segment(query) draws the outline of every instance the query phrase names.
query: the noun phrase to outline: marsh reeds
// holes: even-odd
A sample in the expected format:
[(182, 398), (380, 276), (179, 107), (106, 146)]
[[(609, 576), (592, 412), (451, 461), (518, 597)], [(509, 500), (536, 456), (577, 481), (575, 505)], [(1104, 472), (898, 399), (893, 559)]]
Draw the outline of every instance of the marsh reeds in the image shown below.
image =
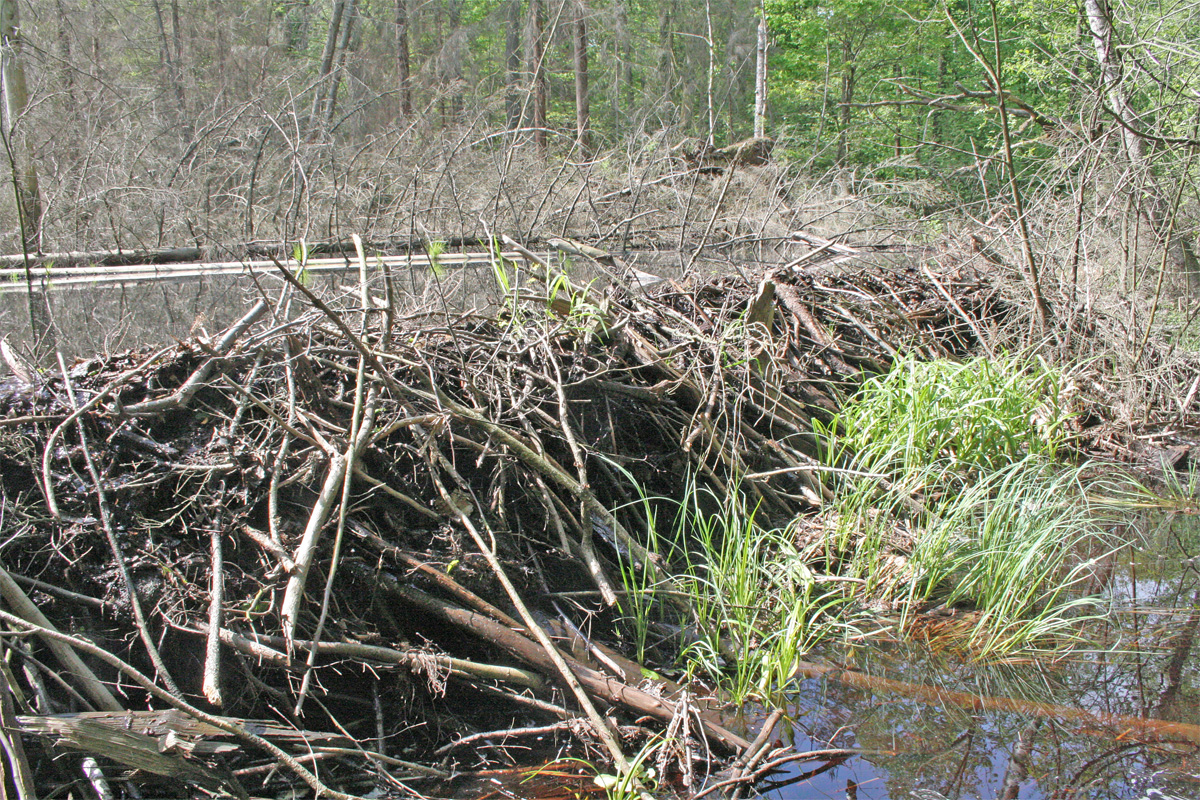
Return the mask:
[(979, 660), (1063, 645), (1096, 602), (1076, 591), (1089, 578), (1093, 554), (1113, 547), (1103, 530), (1106, 505), (1088, 494), (1094, 470), (1058, 461), (1068, 442), (1071, 413), (1061, 394), (1066, 381), (1044, 363), (1010, 357), (994, 361), (980, 358), (961, 363), (899, 360), (888, 374), (867, 381), (859, 393), (821, 433), (826, 437), (828, 460), (874, 477), (845, 481), (827, 527), (827, 558), (840, 563), (843, 574), (861, 581), (862, 599), (874, 608), (898, 613), (905, 628), (922, 612), (962, 616), (968, 623), (955, 626), (959, 645)]
[[(816, 644), (833, 639), (850, 630), (849, 618), (842, 612), (849, 600), (836, 584), (810, 570), (789, 529), (770, 526), (736, 486), (721, 494), (691, 479), (681, 500), (641, 499), (654, 534), (655, 550), (676, 569), (677, 585), (686, 592), (697, 615), (696, 625), (675, 640), (683, 643), (676, 654), (678, 665), (689, 677), (713, 681), (730, 702), (741, 703), (752, 697), (766, 698), (787, 688), (801, 661)], [(648, 639), (655, 630), (672, 630), (656, 599), (656, 588), (632, 562), (622, 570), (625, 592), (622, 609), (641, 658), (645, 656)], [(655, 507), (674, 510), (673, 519), (656, 528)]]
[(650, 548), (673, 569), (696, 614), (693, 627), (665, 612), (652, 577), (630, 560), (622, 571), (624, 594), (621, 607), (640, 659), (645, 659), (655, 631), (678, 631), (677, 665), (689, 675), (713, 680), (731, 702), (768, 697), (789, 687), (804, 659), (817, 645), (863, 639), (865, 628), (931, 641), (985, 663), (1061, 649), (1079, 640), (1082, 622), (1098, 614), (1100, 601), (1084, 591), (1095, 562), (1117, 546), (1103, 527), (1112, 505), (1092, 490), (1096, 469), (1064, 463), (1072, 421), (1063, 376), (1039, 360), (1008, 357), (960, 362), (898, 359), (889, 372), (867, 380), (829, 424), (814, 426), (825, 443), (825, 461), (844, 478), (817, 523), (799, 517), (790, 525), (775, 524), (736, 480), (719, 493), (693, 474), (679, 498), (643, 497), (637, 503), (650, 535)]

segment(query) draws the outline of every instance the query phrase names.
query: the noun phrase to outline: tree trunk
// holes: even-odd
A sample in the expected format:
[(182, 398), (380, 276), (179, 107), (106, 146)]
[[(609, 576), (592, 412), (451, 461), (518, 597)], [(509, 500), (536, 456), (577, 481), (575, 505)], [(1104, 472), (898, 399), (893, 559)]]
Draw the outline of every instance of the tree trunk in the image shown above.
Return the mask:
[(675, 60), (674, 51), (674, 15), (676, 8), (676, 0), (662, 3), (659, 30), (659, 36), (660, 56), (658, 66), (658, 72), (666, 90), (665, 95), (669, 97), (674, 81)]
[(574, 23), (573, 40), (577, 142), (584, 157), (589, 159), (592, 154), (592, 146), (590, 124), (590, 102), (588, 86), (588, 74), (587, 9), (586, 0), (576, 0), (575, 6), (576, 16)]
[(1142, 121), (1129, 102), (1122, 85), (1123, 71), (1120, 52), (1115, 44), (1110, 11), (1106, 0), (1085, 0), (1084, 6), (1103, 85), (1111, 109), (1120, 119), (1123, 150), (1143, 195), (1142, 201), (1138, 205), (1142, 214), (1176, 266), (1183, 274), (1193, 295), (1200, 294), (1200, 261), (1190, 240), (1184, 231), (1177, 230), (1172, 221), (1176, 212), (1159, 180), (1141, 135)]
[(335, 112), (337, 97), (348, 54), (351, 48), (352, 37), (357, 14), (357, 0), (346, 0), (343, 15), (344, 24), (342, 29), (333, 71), (329, 79), (328, 98), (325, 104), (324, 114), (326, 126), (331, 124)]
[[(168, 36), (163, 11), (159, 0), (152, 0), (152, 7), (154, 11), (161, 42), (160, 55), (169, 86), (175, 97), (177, 114), (180, 122), (187, 119), (181, 72), (174, 53), (173, 39)], [(176, 34), (179, 26), (176, 24)]]
[(412, 114), (413, 109), (411, 77), (410, 33), (407, 0), (396, 0), (396, 46), (401, 115), (408, 119)]
[(856, 68), (851, 40), (848, 38), (843, 41), (843, 60), (841, 80), (840, 113), (840, 128), (837, 149), (837, 161), (838, 165), (844, 165), (848, 155), (848, 135), (852, 117), (852, 107), (856, 78)]
[(76, 94), (76, 87), (75, 72), (72, 63), (72, 54), (70, 38), (65, 22), (70, 18), (62, 0), (55, 0), (55, 11), (57, 15), (56, 39), (62, 87), (66, 95), (71, 114), (76, 114), (80, 109), (80, 104)]
[(706, 143), (710, 149), (715, 143), (715, 124), (714, 84), (716, 68), (716, 50), (713, 35), (711, 0), (705, 0), (706, 45), (708, 59), (706, 93), (707, 127)]
[(623, 93), (630, 83), (628, 74), (629, 66), (629, 17), (628, 0), (616, 0), (613, 9), (612, 54), (618, 60), (612, 70), (612, 87), (609, 99), (611, 110), (613, 131), (623, 130)]
[(327, 81), (332, 72), (341, 23), (347, 0), (334, 0), (333, 8), (326, 39), (319, 68), (311, 115), (314, 122), (323, 116), (325, 101), (328, 92)]
[(767, 64), (768, 42), (768, 28), (765, 7), (760, 4), (756, 49), (755, 92), (754, 119), (754, 138), (761, 138), (765, 137), (765, 129), (767, 102)]
[[(170, 0), (172, 24), (171, 39), (173, 47), (174, 78), (177, 96), (177, 101), (182, 112), (186, 114), (183, 92), (184, 61), (182, 51), (182, 29), (180, 18), (178, 0)], [(218, 46), (218, 56), (221, 61), (220, 66), (222, 74), (224, 73), (224, 60), (226, 48)], [(224, 33), (224, 26), (218, 26), (218, 33)]]
[(534, 138), (535, 144), (540, 153), (545, 153), (547, 146), (546, 116), (547, 106), (547, 82), (544, 63), (545, 52), (543, 39), (545, 23), (544, 10), (544, 0), (530, 0), (531, 26), (530, 60), (531, 64)]
[(505, 46), (506, 96), (506, 128), (511, 131), (521, 127), (522, 116), (520, 82), (520, 54), (521, 0), (509, 0), (507, 7)]
[(9, 165), (18, 213), (27, 287), (27, 309), (37, 357), (41, 360), (54, 350), (56, 343), (48, 297), (34, 279), (30, 256), (41, 252), (42, 205), (35, 158), (31, 145), (19, 125), (28, 103), (27, 81), (21, 56), (20, 20), (17, 0), (0, 0), (0, 71), (2, 75), (4, 148)]
[[(903, 149), (902, 128), (904, 111), (899, 106), (896, 110), (896, 118), (893, 144), (894, 158), (899, 162), (903, 155)], [(902, 78), (902, 72), (901, 65), (898, 63), (893, 65), (893, 80), (895, 85), (899, 85)]]
[[(948, 92), (950, 88), (947, 49), (948, 45), (944, 44), (939, 50), (937, 68), (937, 91), (941, 94)], [(932, 144), (941, 145), (945, 138), (945, 130), (944, 119), (947, 111), (935, 109), (930, 112), (930, 128)], [(948, 37), (945, 42), (951, 42)]]
[(462, 70), (464, 44), (459, 31), (462, 21), (462, 3), (458, 0), (448, 0), (447, 5), (448, 26), (445, 41), (446, 50), (445, 54), (449, 60), (447, 75), (450, 91), (450, 111), (451, 123), (461, 119), (464, 111), (463, 75)]

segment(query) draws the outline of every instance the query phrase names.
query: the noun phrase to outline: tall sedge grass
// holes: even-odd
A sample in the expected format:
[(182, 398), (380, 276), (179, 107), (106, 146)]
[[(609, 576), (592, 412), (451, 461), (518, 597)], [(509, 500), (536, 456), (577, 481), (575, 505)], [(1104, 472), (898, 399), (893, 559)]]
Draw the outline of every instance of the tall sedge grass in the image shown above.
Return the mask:
[(1070, 412), (1062, 397), (1063, 376), (1041, 361), (1027, 362), (1016, 356), (993, 360), (978, 358), (961, 363), (944, 360), (922, 362), (910, 357), (899, 359), (888, 373), (867, 380), (856, 397), (846, 404), (832, 427), (816, 426), (828, 443), (830, 460), (852, 457), (860, 468), (896, 476), (935, 477), (925, 469), (936, 462), (967, 478), (980, 471), (995, 470), (1031, 454), (1055, 458), (1065, 441)]
[[(714, 680), (735, 704), (751, 697), (767, 697), (786, 688), (807, 652), (817, 643), (842, 634), (848, 624), (839, 611), (848, 599), (830, 583), (822, 582), (804, 562), (789, 531), (760, 524), (756, 510), (734, 484), (728, 493), (717, 493), (692, 481), (683, 501), (673, 501), (676, 513), (668, 531), (654, 535), (653, 545), (678, 568), (677, 584), (687, 593), (695, 613), (679, 656), (679, 666), (690, 674)], [(622, 569), (626, 600), (621, 601), (641, 655), (657, 609), (643, 573), (629, 562)], [(643, 498), (643, 508), (654, 531), (653, 505)], [(734, 654), (728, 661), (722, 654)]]
[(1111, 475), (1100, 481), (1096, 481), (1092, 491), (1095, 496), (1119, 508), (1161, 511), (1191, 516), (1200, 515), (1200, 464), (1190, 458), (1185, 468), (1180, 470), (1163, 460), (1161, 470), (1151, 478), (1122, 473)]
[(1096, 501), (1089, 502), (1084, 469), (1069, 469), (1054, 460), (1065, 443), (1069, 412), (1061, 401), (1062, 378), (1042, 362), (1027, 363), (1011, 357), (1000, 361), (977, 359), (963, 363), (899, 361), (888, 374), (869, 380), (833, 424), (819, 431), (827, 437), (827, 459), (883, 479), (859, 479), (844, 485), (838, 496), (836, 520), (827, 537), (829, 555), (845, 561), (844, 572), (862, 581), (864, 598), (896, 606), (906, 622), (920, 608), (936, 604), (972, 611), (973, 625), (962, 644), (977, 658), (988, 659), (1063, 642), (1095, 603), (1073, 593), (1091, 573), (1087, 554), (1108, 547)]
[(826, 437), (828, 462), (860, 477), (845, 482), (822, 518), (828, 522), (823, 543), (800, 546), (798, 531), (767, 525), (734, 480), (719, 493), (692, 479), (682, 499), (641, 498), (639, 509), (647, 524), (647, 545), (672, 565), (677, 587), (687, 594), (695, 617), (684, 620), (660, 600), (651, 575), (631, 562), (622, 564), (622, 609), (642, 661), (655, 629), (672, 622), (680, 634), (679, 667), (714, 680), (734, 703), (787, 690), (800, 662), (816, 645), (859, 634), (864, 607), (898, 612), (902, 630), (933, 606), (970, 612), (955, 644), (977, 659), (996, 662), (1012, 655), (1060, 647), (1075, 635), (1082, 620), (1098, 611), (1097, 601), (1081, 595), (1095, 555), (1113, 547), (1102, 529), (1104, 505), (1090, 498), (1085, 468), (1068, 468), (1055, 460), (1066, 444), (1070, 414), (1061, 398), (1062, 377), (1041, 363), (1010, 359), (966, 363), (898, 361), (891, 373), (869, 380), (830, 425), (817, 430)]
[(1091, 575), (1092, 559), (1086, 557), (1099, 544), (1110, 547), (1096, 511), (1087, 501), (1079, 470), (1066, 470), (1040, 456), (1032, 455), (980, 477), (959, 494), (942, 502), (913, 546), (911, 598), (924, 603), (936, 598), (946, 606), (971, 608), (980, 614), (965, 646), (981, 660), (1018, 651), (1029, 651), (1067, 635), (1078, 626), (1080, 617), (1094, 610), (1095, 600), (1073, 594)]

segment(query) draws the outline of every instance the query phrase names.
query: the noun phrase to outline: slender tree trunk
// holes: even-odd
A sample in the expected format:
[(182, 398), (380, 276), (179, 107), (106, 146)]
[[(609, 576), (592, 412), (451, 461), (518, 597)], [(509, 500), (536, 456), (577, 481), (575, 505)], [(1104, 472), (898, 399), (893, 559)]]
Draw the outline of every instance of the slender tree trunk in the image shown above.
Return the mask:
[(840, 128), (837, 149), (837, 161), (838, 165), (844, 165), (848, 155), (848, 138), (849, 130), (852, 120), (852, 105), (854, 96), (856, 80), (856, 65), (854, 59), (854, 52), (851, 40), (847, 37), (843, 42), (840, 108)]
[(396, 0), (396, 75), (397, 81), (400, 85), (400, 114), (406, 119), (413, 115), (413, 60), (408, 48), (408, 0)]
[[(447, 108), (445, 92), (441, 90), (441, 82), (437, 81), (435, 91), (435, 95), (437, 99), (437, 111), (439, 127), (444, 129), (447, 124)], [(444, 9), (443, 4), (437, 4), (434, 9), (433, 22), (433, 40), (442, 44), (445, 40), (443, 33)], [(440, 72), (436, 51), (433, 59), (434, 65)]]
[(43, 210), (35, 158), (31, 145), (19, 125), (28, 103), (27, 80), (21, 55), (22, 47), (18, 0), (0, 0), (0, 71), (3, 79), (0, 85), (3, 95), (3, 146), (8, 163), (18, 211), (27, 285), (27, 310), (36, 353), (40, 361), (55, 349), (56, 339), (47, 294), (35, 281), (30, 258), (41, 252), (41, 226)]
[(756, 48), (755, 93), (754, 118), (754, 136), (760, 138), (765, 136), (765, 131), (767, 104), (767, 73), (768, 29), (765, 6), (760, 3)]
[(521, 0), (509, 0), (507, 8), (505, 47), (506, 93), (506, 128), (511, 131), (521, 127), (521, 93), (520, 89), (521, 75), (520, 52)]
[[(177, 98), (181, 111), (186, 114), (183, 93), (183, 85), (184, 65), (182, 39), (182, 26), (181, 26), (178, 0), (171, 0), (170, 4), (172, 25), (171, 38), (173, 49), (174, 78), (176, 87)], [(224, 70), (225, 47), (217, 46), (222, 74)], [(219, 34), (224, 32), (224, 26), (219, 24), (218, 29)]]
[(659, 28), (659, 34), (660, 56), (658, 66), (658, 75), (663, 80), (668, 96), (673, 86), (675, 74), (674, 33), (674, 16), (676, 8), (676, 0), (670, 0), (662, 4)]
[(333, 70), (335, 54), (342, 20), (347, 0), (334, 0), (331, 17), (319, 68), (311, 115), (313, 122), (322, 118), (326, 99), (328, 92), (328, 80)]
[[(635, 88), (633, 74), (633, 66), (634, 62), (632, 41), (627, 25), (623, 29), (621, 44), (621, 57), (620, 70), (613, 70), (621, 76), (621, 83), (623, 93), (627, 95), (623, 104), (619, 93), (617, 99), (619, 106), (614, 117), (614, 129), (621, 125), (626, 113), (620, 109), (632, 109), (635, 101)], [(627, 23), (629, 16), (627, 11), (624, 18)], [(664, 85), (669, 88), (670, 84), (664, 81)]]
[(713, 34), (711, 0), (705, 0), (706, 43), (708, 60), (707, 71), (706, 98), (707, 120), (707, 131), (706, 142), (709, 148), (714, 147), (715, 139), (715, 125), (714, 84), (716, 68), (716, 50)]
[[(949, 78), (949, 72), (946, 45), (939, 49), (937, 68), (938, 81), (937, 88), (939, 93), (945, 93), (950, 89)], [(930, 129), (932, 142), (936, 145), (942, 144), (944, 140), (944, 118), (947, 112), (935, 109), (930, 112)], [(946, 42), (953, 41), (947, 38)]]
[(589, 77), (588, 72), (587, 9), (586, 0), (575, 0), (575, 17), (573, 29), (573, 44), (577, 141), (585, 159), (592, 155), (592, 136), (590, 126), (590, 102), (588, 84)]
[[(899, 161), (903, 156), (902, 126), (904, 110), (898, 106), (896, 110), (896, 115), (894, 139), (894, 157)], [(898, 86), (902, 77), (902, 72), (901, 65), (898, 63), (893, 65), (893, 79)]]
[[(214, 75), (219, 92), (223, 89), (233, 77), (234, 71), (229, 68), (229, 25), (219, 22), (215, 26), (215, 49), (216, 61)], [(181, 76), (185, 75), (183, 65), (187, 63), (180, 55), (182, 46), (181, 29), (178, 17), (178, 3), (172, 0), (174, 18), (173, 29), (176, 45), (176, 62), (180, 67)], [(209, 0), (218, 20), (224, 20), (226, 16), (222, 0)], [(196, 26), (193, 22), (189, 31), (193, 52), (196, 48), (197, 36), (195, 30)], [(188, 122), (189, 138), (191, 130), (190, 122)]]
[(531, 38), (530, 59), (531, 65), (534, 139), (538, 152), (545, 153), (547, 146), (546, 115), (548, 90), (544, 61), (545, 54), (543, 41), (545, 24), (544, 9), (544, 0), (530, 0), (531, 26)]
[(450, 111), (451, 121), (456, 121), (462, 117), (464, 108), (462, 71), (463, 55), (461, 50), (463, 46), (459, 31), (462, 21), (462, 3), (458, 0), (449, 0), (447, 7), (448, 26), (445, 40), (450, 67), (447, 73), (450, 90)]
[(55, 11), (57, 16), (56, 39), (62, 87), (67, 97), (69, 106), (72, 114), (78, 113), (80, 106), (79, 100), (76, 95), (76, 87), (75, 72), (72, 63), (72, 54), (70, 38), (65, 22), (70, 18), (67, 10), (62, 0), (55, 0)]
[(396, 46), (401, 115), (406, 118), (410, 117), (413, 111), (409, 20), (407, 0), (396, 0), (395, 4), (396, 28)]
[(1162, 244), (1173, 262), (1186, 278), (1191, 294), (1200, 294), (1200, 261), (1186, 232), (1177, 230), (1171, 221), (1176, 212), (1161, 184), (1142, 137), (1142, 120), (1130, 103), (1122, 85), (1123, 71), (1120, 52), (1115, 43), (1110, 11), (1106, 0), (1085, 0), (1084, 5), (1104, 89), (1112, 112), (1119, 116), (1123, 150), (1143, 194), (1139, 207), (1143, 216)]
[(357, 0), (346, 0), (340, 39), (335, 60), (335, 66), (329, 80), (328, 98), (325, 104), (324, 115), (326, 125), (330, 125), (334, 116), (339, 89), (347, 57), (351, 48), (354, 26), (357, 16)]
[(610, 102), (613, 130), (620, 131), (623, 125), (623, 93), (628, 83), (629, 56), (628, 52), (629, 42), (628, 23), (629, 19), (628, 0), (617, 0), (614, 5), (613, 38), (613, 55), (619, 62), (612, 68), (612, 86), (609, 100)]
[(152, 0), (152, 7), (154, 11), (161, 42), (160, 55), (169, 86), (175, 97), (176, 107), (179, 120), (187, 119), (181, 72), (175, 58), (173, 42), (166, 29), (163, 9), (159, 0)]

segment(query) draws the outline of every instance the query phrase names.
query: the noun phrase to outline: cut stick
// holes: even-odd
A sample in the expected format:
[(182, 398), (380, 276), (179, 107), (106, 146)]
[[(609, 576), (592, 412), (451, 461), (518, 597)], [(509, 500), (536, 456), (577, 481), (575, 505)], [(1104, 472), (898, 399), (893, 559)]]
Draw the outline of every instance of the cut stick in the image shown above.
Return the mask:
[[(549, 671), (553, 666), (543, 648), (536, 643), (480, 614), (438, 599), (412, 587), (403, 586), (392, 576), (380, 574), (380, 581), (387, 590), (440, 619), (480, 637), (540, 670)], [(583, 686), (594, 695), (607, 702), (668, 723), (675, 717), (675, 704), (624, 683), (568, 658), (567, 662)], [(701, 714), (706, 735), (724, 751), (741, 753), (750, 743), (712, 720), (709, 715)]]

